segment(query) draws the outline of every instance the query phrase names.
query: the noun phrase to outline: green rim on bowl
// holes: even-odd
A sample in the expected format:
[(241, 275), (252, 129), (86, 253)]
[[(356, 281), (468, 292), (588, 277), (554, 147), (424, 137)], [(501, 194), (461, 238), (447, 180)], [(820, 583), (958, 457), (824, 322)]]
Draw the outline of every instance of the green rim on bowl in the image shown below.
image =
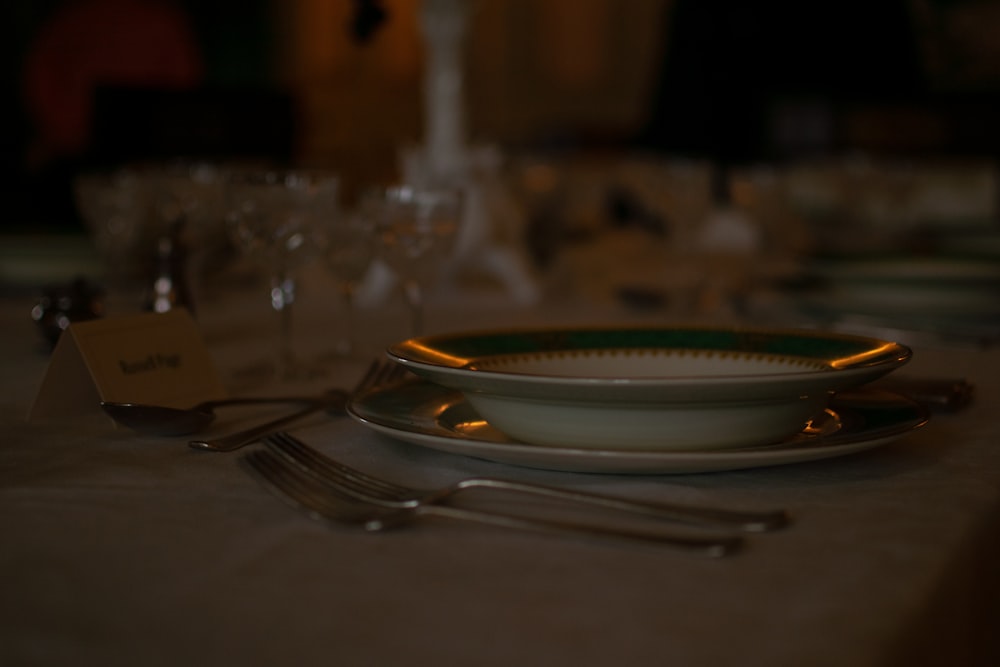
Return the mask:
[(635, 351), (672, 350), (708, 351), (790, 357), (807, 362), (803, 370), (815, 370), (818, 365), (832, 369), (856, 368), (906, 361), (911, 355), (910, 349), (897, 343), (852, 335), (807, 330), (775, 329), (678, 327), (661, 328), (597, 328), (502, 330), (431, 336), (406, 340), (389, 347), (388, 353), (399, 361), (459, 369), (473, 369), (487, 357), (516, 356), (601, 350)]

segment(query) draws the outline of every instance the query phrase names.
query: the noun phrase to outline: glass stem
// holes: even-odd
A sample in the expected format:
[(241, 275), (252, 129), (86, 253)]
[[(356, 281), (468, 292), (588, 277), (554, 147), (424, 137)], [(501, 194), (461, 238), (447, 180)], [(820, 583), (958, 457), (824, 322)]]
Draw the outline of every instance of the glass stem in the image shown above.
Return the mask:
[(343, 312), (343, 339), (340, 345), (340, 353), (346, 356), (351, 355), (354, 351), (355, 346), (354, 321), (354, 295), (355, 287), (353, 283), (349, 282), (343, 286), (342, 290)]
[(414, 280), (406, 280), (403, 284), (403, 290), (407, 301), (411, 311), (411, 336), (416, 337), (422, 335), (423, 331), (423, 293), (420, 284)]
[(271, 294), (271, 305), (279, 317), (278, 360), (279, 373), (284, 373), (294, 366), (292, 346), (292, 306), (295, 300), (296, 282), (287, 270), (282, 269), (272, 277)]

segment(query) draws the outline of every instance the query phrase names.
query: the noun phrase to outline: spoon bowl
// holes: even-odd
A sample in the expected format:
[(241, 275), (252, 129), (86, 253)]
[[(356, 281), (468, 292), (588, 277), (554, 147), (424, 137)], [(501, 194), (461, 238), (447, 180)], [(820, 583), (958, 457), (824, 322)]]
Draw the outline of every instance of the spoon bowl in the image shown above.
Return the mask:
[(249, 397), (222, 399), (206, 401), (187, 408), (181, 408), (125, 402), (101, 402), (101, 407), (117, 423), (145, 435), (170, 436), (191, 434), (200, 431), (214, 421), (216, 408), (228, 406), (266, 404), (326, 405), (331, 402), (329, 395), (306, 397)]

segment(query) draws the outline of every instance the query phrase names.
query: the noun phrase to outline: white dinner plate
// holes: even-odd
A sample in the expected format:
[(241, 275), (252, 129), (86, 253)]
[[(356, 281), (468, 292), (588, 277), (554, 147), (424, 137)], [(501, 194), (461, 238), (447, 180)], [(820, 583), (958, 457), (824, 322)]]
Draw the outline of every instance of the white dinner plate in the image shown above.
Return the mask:
[(699, 326), (627, 327), (575, 327), (458, 332), (410, 339), (388, 347), (387, 355), (424, 379), (461, 391), (474, 410), (499, 430), (524, 443), (574, 449), (616, 449), (623, 439), (633, 450), (676, 451), (723, 449), (782, 440), (800, 431), (810, 418), (823, 410), (832, 392), (863, 385), (904, 365), (912, 354), (907, 347), (890, 341), (815, 330)]
[(734, 449), (695, 451), (641, 451), (563, 448), (532, 445), (516, 441), (492, 427), (475, 412), (461, 392), (418, 380), (370, 392), (358, 398), (348, 408), (348, 413), (359, 422), (387, 436), (433, 449), (512, 465), (561, 471), (627, 474), (655, 474), (709, 472), (788, 464), (837, 457), (877, 447), (903, 436), (926, 423), (929, 413), (923, 406), (898, 394), (866, 388), (842, 392), (834, 396), (827, 411), (798, 434), (784, 441)]

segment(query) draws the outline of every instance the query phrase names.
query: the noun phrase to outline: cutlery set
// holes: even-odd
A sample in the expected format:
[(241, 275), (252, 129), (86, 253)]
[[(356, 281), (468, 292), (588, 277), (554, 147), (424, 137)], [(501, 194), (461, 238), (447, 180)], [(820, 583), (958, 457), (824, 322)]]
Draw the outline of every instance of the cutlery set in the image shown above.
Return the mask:
[[(297, 410), (268, 422), (218, 438), (190, 440), (190, 447), (204, 451), (231, 452), (257, 442), (265, 444), (241, 457), (241, 463), (265, 486), (311, 518), (325, 522), (355, 526), (371, 533), (409, 525), (431, 516), (562, 537), (609, 540), (673, 547), (715, 558), (736, 553), (746, 542), (742, 533), (771, 531), (787, 526), (790, 517), (783, 511), (751, 512), (702, 507), (649, 503), (613, 496), (489, 477), (470, 477), (443, 488), (430, 490), (415, 489), (376, 478), (335, 460), (279, 429), (321, 410), (342, 411), (351, 397), (401, 381), (408, 370), (391, 361), (374, 361), (351, 392), (333, 390), (319, 397), (306, 397), (230, 399), (202, 404), (185, 410), (130, 404), (102, 403), (103, 409), (119, 423), (144, 434), (183, 435), (203, 427), (214, 419), (214, 409), (228, 405), (276, 403), (297, 403)], [(574, 503), (580, 506), (627, 513), (656, 524), (647, 529), (496, 512), (453, 506), (450, 501), (475, 489), (489, 489)]]
[(439, 505), (472, 489), (494, 489), (624, 511), (659, 519), (753, 532), (761, 532), (780, 528), (788, 524), (788, 515), (784, 511), (751, 512), (679, 505), (655, 504), (604, 495), (492, 477), (471, 477), (439, 489), (427, 490), (410, 488), (373, 477), (332, 459), (287, 433), (281, 432), (265, 437), (264, 442), (268, 447), (348, 495), (389, 507), (414, 508), (424, 505)]
[[(343, 467), (331, 474), (329, 469), (319, 470), (299, 459), (292, 460), (270, 448), (274, 441), (265, 439), (268, 449), (255, 450), (242, 457), (242, 461), (265, 485), (278, 492), (279, 496), (314, 519), (359, 526), (367, 531), (374, 532), (410, 524), (426, 517), (439, 517), (564, 537), (610, 539), (667, 546), (702, 552), (708, 556), (717, 557), (734, 553), (743, 545), (743, 537), (731, 532), (703, 532), (659, 529), (642, 531), (597, 524), (588, 524), (462, 508), (440, 503), (435, 499), (427, 501), (412, 496), (407, 500), (397, 500), (386, 497), (385, 492), (366, 485), (379, 481)], [(642, 509), (643, 515), (653, 515), (653, 505)]]
[[(281, 430), (297, 420), (321, 411), (341, 412), (354, 400), (374, 391), (399, 386), (410, 369), (396, 361), (374, 361), (351, 392), (334, 390), (317, 397), (255, 398), (208, 402), (184, 411), (132, 404), (101, 404), (116, 421), (146, 434), (173, 435), (192, 433), (213, 421), (215, 408), (233, 404), (272, 403), (294, 403), (297, 410), (271, 421), (223, 437), (189, 440), (190, 447), (205, 451), (230, 452), (260, 441), (264, 445), (242, 456), (241, 463), (261, 483), (310, 518), (324, 522), (355, 526), (371, 533), (409, 525), (431, 516), (564, 537), (625, 541), (673, 547), (715, 558), (735, 553), (745, 544), (746, 534), (772, 531), (788, 526), (790, 519), (784, 510), (754, 512), (676, 504), (656, 503), (493, 477), (470, 477), (437, 489), (415, 489), (372, 476), (336, 460)], [(452, 502), (478, 489), (558, 501), (577, 507), (602, 510), (605, 520), (597, 522), (546, 516), (533, 509), (528, 515), (465, 507)], [(610, 512), (630, 517), (630, 522), (609, 521)]]
[[(241, 460), (256, 477), (285, 500), (315, 519), (360, 525), (367, 531), (378, 531), (414, 522), (425, 516), (434, 516), (562, 536), (621, 540), (670, 546), (702, 552), (709, 556), (722, 556), (736, 552), (745, 542), (739, 532), (760, 532), (778, 529), (787, 525), (790, 517), (783, 511), (752, 512), (640, 502), (623, 498), (502, 479), (473, 477), (436, 490), (414, 489), (376, 478), (328, 457), (287, 433), (278, 433), (264, 438), (265, 449), (254, 450)], [(642, 531), (597, 524), (586, 524), (460, 508), (447, 504), (451, 498), (475, 488), (499, 490), (567, 501), (581, 505), (615, 510), (652, 520), (696, 527), (703, 530), (668, 530), (662, 526)]]

